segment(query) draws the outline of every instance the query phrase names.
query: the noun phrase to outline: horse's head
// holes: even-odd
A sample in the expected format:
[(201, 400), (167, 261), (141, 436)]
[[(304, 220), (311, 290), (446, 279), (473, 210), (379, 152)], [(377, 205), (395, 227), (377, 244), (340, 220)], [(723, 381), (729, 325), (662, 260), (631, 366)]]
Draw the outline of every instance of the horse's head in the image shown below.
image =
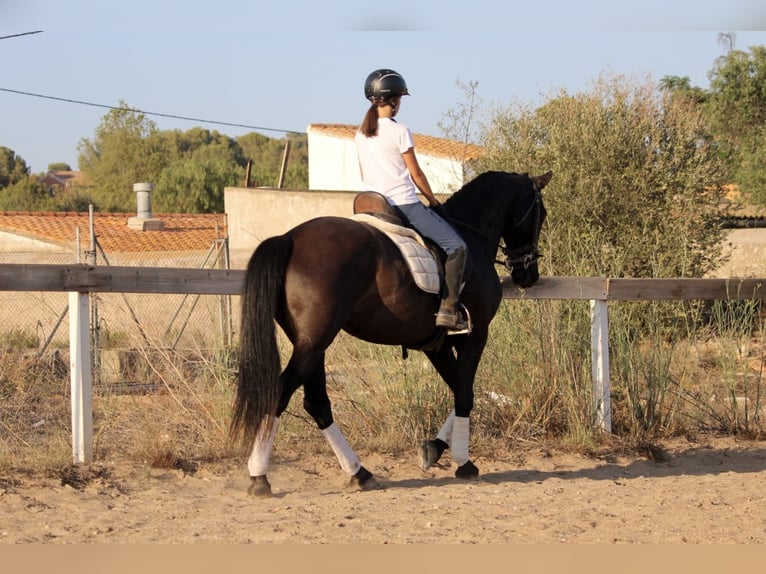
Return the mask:
[(536, 177), (527, 177), (529, 184), (528, 190), (519, 194), (519, 201), (514, 203), (514, 209), (507, 220), (502, 235), (505, 246), (503, 250), (506, 257), (505, 264), (510, 272), (513, 283), (523, 288), (529, 287), (538, 281), (539, 275), (537, 260), (540, 256), (538, 248), (539, 235), (547, 214), (544, 204), (541, 191), (548, 184), (552, 177), (552, 171)]

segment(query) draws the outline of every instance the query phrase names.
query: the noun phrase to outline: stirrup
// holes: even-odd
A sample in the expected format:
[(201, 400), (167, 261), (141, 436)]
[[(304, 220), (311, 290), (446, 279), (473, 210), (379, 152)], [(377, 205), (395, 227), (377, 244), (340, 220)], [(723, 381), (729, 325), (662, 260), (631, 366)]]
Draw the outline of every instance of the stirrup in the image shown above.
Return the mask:
[(438, 324), (439, 315), (441, 313), (444, 318), (452, 316), (451, 313), (437, 312), (437, 326), (447, 330), (447, 335), (451, 335), (470, 334), (472, 331), (472, 323), (470, 315), (467, 308), (462, 303), (458, 303), (454, 315), (456, 319), (454, 326), (444, 326)]

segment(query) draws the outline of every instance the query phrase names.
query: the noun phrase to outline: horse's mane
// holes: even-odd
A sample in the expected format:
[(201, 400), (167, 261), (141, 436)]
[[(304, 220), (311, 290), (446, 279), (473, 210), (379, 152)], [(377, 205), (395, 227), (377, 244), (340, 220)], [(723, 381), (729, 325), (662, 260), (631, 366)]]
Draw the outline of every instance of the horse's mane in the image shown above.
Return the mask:
[(461, 219), (468, 221), (474, 220), (485, 212), (488, 203), (499, 207), (497, 196), (502, 195), (506, 200), (512, 196), (510, 188), (520, 176), (520, 174), (500, 171), (488, 171), (480, 174), (457, 191), (444, 202), (447, 213), (454, 216), (459, 215)]

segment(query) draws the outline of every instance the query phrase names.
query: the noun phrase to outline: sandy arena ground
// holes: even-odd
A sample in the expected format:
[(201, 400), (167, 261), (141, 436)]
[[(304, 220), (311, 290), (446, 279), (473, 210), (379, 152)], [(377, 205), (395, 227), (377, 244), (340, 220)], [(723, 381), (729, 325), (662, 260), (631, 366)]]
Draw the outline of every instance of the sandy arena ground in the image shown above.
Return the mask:
[(395, 458), (373, 454), (363, 456), (363, 464), (376, 475), (383, 488), (366, 492), (350, 492), (334, 458), (298, 453), (274, 458), (270, 475), (274, 496), (269, 499), (254, 499), (245, 495), (249, 480), (244, 464), (202, 464), (193, 472), (113, 465), (93, 465), (85, 482), (76, 472), (65, 480), (8, 473), (0, 476), (0, 543), (344, 543), (395, 544), (422, 543), (723, 543), (764, 544), (766, 540), (766, 442), (737, 442), (733, 439), (717, 439), (702, 443), (664, 443), (670, 460), (658, 463), (642, 457), (597, 459), (537, 451), (510, 454), (507, 460), (475, 459), (482, 473), (479, 481), (457, 481), (447, 455), (442, 465), (425, 472), (419, 468), (416, 453), (410, 458)]

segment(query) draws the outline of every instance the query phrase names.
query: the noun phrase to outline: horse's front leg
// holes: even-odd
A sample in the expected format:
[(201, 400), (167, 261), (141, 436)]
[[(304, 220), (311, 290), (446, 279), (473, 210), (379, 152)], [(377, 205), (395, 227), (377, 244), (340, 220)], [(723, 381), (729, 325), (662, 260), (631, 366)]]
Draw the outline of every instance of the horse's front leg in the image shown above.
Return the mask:
[(473, 382), (483, 344), (477, 353), (471, 353), (464, 347), (458, 350), (458, 357), (453, 353), (451, 348), (443, 348), (437, 352), (426, 353), (430, 360), (452, 391), (455, 401), (455, 407), (451, 412), (435, 439), (424, 442), (421, 448), (421, 464), (424, 470), (429, 468), (438, 461), (448, 447), (451, 451), (452, 458), (458, 466), (455, 474), (457, 478), (470, 479), (478, 477), (479, 471), (470, 459), (469, 451), (470, 433), (470, 413), (473, 407)]
[(439, 461), (444, 451), (449, 448), (452, 438), (452, 433), (456, 410), (452, 409), (447, 419), (437, 434), (436, 439), (426, 440), (422, 442), (421, 449), (421, 465), (423, 470), (427, 470)]
[(470, 420), (469, 416), (456, 416), (453, 424), (451, 450), (452, 458), (458, 466), (455, 474), (456, 478), (469, 479), (477, 478), (479, 474), (479, 470), (470, 459), (469, 452), (470, 428)]
[(435, 439), (424, 441), (421, 446), (421, 465), (424, 471), (428, 469), (439, 461), (444, 451), (451, 448), (452, 458), (458, 466), (455, 475), (459, 478), (470, 479), (478, 477), (479, 471), (470, 459), (469, 454), (470, 430), (470, 417), (456, 417), (454, 408), (437, 435)]

